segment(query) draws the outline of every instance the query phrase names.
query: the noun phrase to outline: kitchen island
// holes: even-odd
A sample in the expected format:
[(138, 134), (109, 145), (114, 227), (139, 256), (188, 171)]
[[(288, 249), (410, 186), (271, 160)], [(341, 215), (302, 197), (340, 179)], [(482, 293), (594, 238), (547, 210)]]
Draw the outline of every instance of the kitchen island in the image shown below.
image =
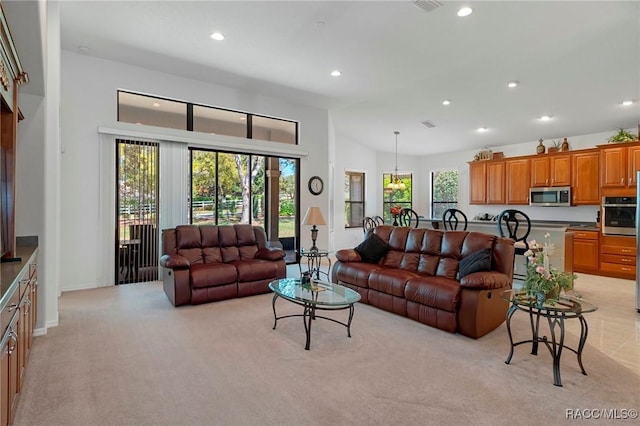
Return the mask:
[[(527, 239), (530, 244), (534, 241), (539, 244), (543, 244), (547, 242), (554, 245), (554, 253), (549, 257), (550, 265), (556, 268), (560, 271), (573, 272), (573, 230), (578, 229), (599, 231), (595, 223), (591, 222), (578, 222), (544, 221), (531, 220), (531, 231)], [(467, 230), (495, 235), (499, 235), (497, 223), (495, 220), (469, 220)], [(418, 226), (424, 228), (443, 229), (441, 219), (427, 219), (421, 218)], [(515, 273), (525, 273), (525, 261), (523, 257), (517, 256), (515, 264)], [(544, 237), (548, 234), (548, 240)]]

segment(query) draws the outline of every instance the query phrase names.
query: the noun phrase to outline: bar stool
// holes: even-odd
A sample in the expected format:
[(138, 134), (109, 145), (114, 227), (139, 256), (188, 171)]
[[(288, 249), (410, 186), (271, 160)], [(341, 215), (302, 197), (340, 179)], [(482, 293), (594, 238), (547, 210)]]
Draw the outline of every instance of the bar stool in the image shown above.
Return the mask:
[(454, 208), (450, 208), (445, 211), (442, 219), (444, 230), (457, 230), (459, 224), (464, 224), (463, 231), (466, 231), (468, 225), (468, 221), (466, 215), (460, 210)]
[[(513, 209), (508, 209), (501, 212), (498, 216), (497, 220), (498, 234), (502, 237), (506, 237), (515, 241), (515, 256), (523, 256), (529, 249), (529, 245), (527, 239), (531, 231), (531, 223), (530, 219), (524, 212)], [(523, 282), (526, 278), (526, 267), (528, 262), (526, 256), (524, 260), (525, 269), (524, 273), (518, 272), (516, 266), (514, 258), (514, 269), (513, 278)]]

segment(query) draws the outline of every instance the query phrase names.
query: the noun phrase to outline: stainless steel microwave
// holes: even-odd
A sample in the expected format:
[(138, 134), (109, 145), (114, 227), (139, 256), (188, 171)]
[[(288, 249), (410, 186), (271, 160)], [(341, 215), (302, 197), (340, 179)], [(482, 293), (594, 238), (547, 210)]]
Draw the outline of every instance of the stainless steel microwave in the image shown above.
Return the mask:
[(542, 187), (530, 188), (529, 202), (531, 206), (543, 206), (547, 207), (556, 206), (571, 206), (571, 187), (566, 187)]

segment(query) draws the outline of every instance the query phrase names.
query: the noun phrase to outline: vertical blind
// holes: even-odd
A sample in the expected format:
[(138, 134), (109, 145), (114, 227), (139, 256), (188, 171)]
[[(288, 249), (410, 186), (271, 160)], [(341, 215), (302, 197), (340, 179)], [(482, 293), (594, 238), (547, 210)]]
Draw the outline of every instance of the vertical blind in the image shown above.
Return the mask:
[(159, 256), (158, 245), (159, 234), (158, 227), (158, 201), (159, 179), (158, 173), (159, 157), (159, 144), (156, 142), (116, 139), (116, 274), (118, 284), (158, 280), (158, 260)]

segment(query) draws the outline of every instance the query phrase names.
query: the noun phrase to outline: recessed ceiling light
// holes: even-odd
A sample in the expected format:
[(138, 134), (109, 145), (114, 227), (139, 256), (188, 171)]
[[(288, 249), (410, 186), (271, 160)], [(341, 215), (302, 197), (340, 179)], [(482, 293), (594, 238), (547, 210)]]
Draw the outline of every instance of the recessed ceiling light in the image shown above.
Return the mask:
[(213, 39), (219, 41), (221, 41), (225, 39), (225, 37), (222, 33), (218, 32), (214, 32), (209, 36)]
[(457, 13), (458, 16), (461, 17), (465, 17), (471, 14), (472, 13), (472, 9), (469, 7), (462, 7)]
[(633, 101), (629, 100), (625, 100), (627, 101), (623, 101), (622, 104), (624, 106), (629, 106), (633, 104)]
[(508, 87), (510, 88), (514, 88), (518, 86), (519, 84), (519, 82), (514, 80), (515, 81), (509, 81), (507, 84)]
[(481, 127), (476, 130), (481, 133), (488, 131), (488, 128), (484, 127)]
[(330, 73), (331, 76), (336, 77), (341, 76), (341, 71), (337, 70), (335, 70)]
[(77, 47), (77, 51), (80, 53), (88, 53), (90, 50), (91, 49), (87, 46), (81, 45)]
[(137, 122), (134, 124), (138, 125), (142, 125), (142, 123), (141, 122)]
[(246, 120), (246, 117), (245, 116), (241, 116), (240, 118), (241, 122), (242, 120)]
[(155, 101), (152, 105), (152, 106), (157, 108), (161, 106), (160, 103), (156, 102)]
[(451, 100), (447, 99), (446, 99), (442, 101), (442, 104), (445, 105), (449, 105), (451, 104)]
[(540, 120), (543, 121), (547, 121), (551, 120), (552, 116), (546, 115), (544, 115), (540, 117)]

